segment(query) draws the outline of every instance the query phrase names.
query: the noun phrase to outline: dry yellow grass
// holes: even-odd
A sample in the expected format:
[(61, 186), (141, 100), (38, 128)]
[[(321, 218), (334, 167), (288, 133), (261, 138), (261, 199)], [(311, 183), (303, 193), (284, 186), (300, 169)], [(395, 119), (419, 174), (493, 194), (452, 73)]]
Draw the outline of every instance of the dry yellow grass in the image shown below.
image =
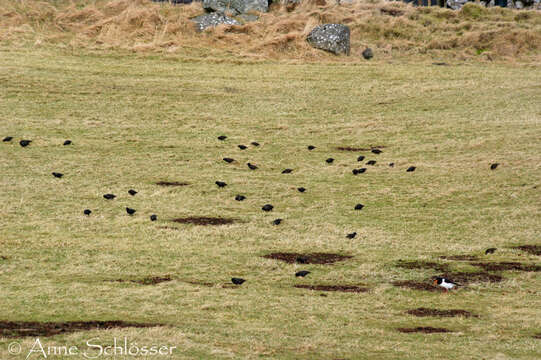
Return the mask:
[[(538, 60), (541, 46), (541, 13), (534, 11), (519, 11), (497, 8), (486, 9), (469, 3), (461, 12), (436, 7), (416, 8), (399, 2), (365, 1), (349, 4), (336, 5), (334, 1), (306, 1), (294, 8), (276, 4), (257, 21), (238, 26), (220, 26), (198, 34), (189, 19), (204, 12), (200, 3), (178, 6), (165, 3), (154, 3), (149, 0), (97, 0), (22, 1), (0, 0), (0, 40), (14, 44), (53, 44), (60, 47), (99, 49), (122, 49), (134, 51), (172, 52), (187, 56), (206, 57), (241, 57), (248, 60), (285, 59), (289, 60), (354, 62), (360, 60), (360, 54), (367, 45), (374, 48), (378, 58), (388, 59), (405, 56), (414, 57), (496, 60)], [(312, 48), (305, 41), (306, 35), (316, 25), (329, 22), (346, 23), (351, 29), (352, 57), (337, 57)]]

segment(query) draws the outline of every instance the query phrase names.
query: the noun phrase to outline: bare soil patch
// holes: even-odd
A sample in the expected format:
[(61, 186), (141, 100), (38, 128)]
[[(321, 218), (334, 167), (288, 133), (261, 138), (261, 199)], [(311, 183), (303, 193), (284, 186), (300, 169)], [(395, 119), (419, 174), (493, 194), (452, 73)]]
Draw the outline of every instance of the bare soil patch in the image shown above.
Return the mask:
[(416, 327), (412, 328), (397, 328), (398, 331), (404, 333), (417, 333), (415, 332), (424, 333), (444, 333), (453, 332), (450, 330), (445, 328), (425, 327)]
[(420, 307), (422, 308), (412, 309), (407, 311), (406, 313), (412, 315), (419, 317), (456, 317), (460, 316), (465, 317), (478, 317), (478, 316), (468, 311), (460, 309), (452, 309), (448, 310), (432, 309), (424, 308)]
[(156, 182), (156, 185), (163, 186), (186, 186), (190, 184), (186, 182), (178, 182), (164, 181), (163, 181)]
[(448, 260), (461, 261), (475, 261), (479, 259), (478, 256), (474, 255), (450, 255), (448, 256), (440, 256), (440, 259)]
[(352, 258), (352, 256), (332, 253), (287, 253), (272, 253), (262, 256), (262, 257), (270, 259), (274, 259), (290, 263), (313, 264), (329, 264), (334, 263), (339, 261), (343, 261), (347, 259)]
[(520, 245), (513, 248), (517, 249), (530, 253), (534, 255), (538, 255), (541, 256), (541, 245)]
[[(489, 282), (493, 283), (502, 281), (503, 277), (499, 275), (486, 272), (458, 272), (456, 273), (446, 273), (438, 276), (448, 279), (461, 285), (465, 285), (470, 283)], [(437, 278), (433, 276), (430, 280), (432, 281)]]
[(161, 277), (159, 276), (147, 277), (140, 279), (119, 279), (113, 280), (111, 281), (118, 282), (130, 282), (139, 284), (144, 285), (152, 285), (159, 284), (159, 283), (171, 281), (172, 279), (170, 275), (168, 275)]
[(423, 281), (404, 280), (402, 281), (396, 281), (392, 282), (392, 285), (396, 287), (400, 287), (412, 289), (416, 290), (435, 291), (440, 291), (440, 288), (439, 288), (431, 283), (433, 282), (427, 281)]
[(357, 152), (362, 151), (370, 151), (374, 149), (380, 149), (385, 148), (385, 146), (379, 145), (380, 146), (375, 146), (367, 148), (363, 147), (359, 147), (343, 146), (336, 147), (336, 150), (343, 151)]
[(541, 339), (541, 333), (540, 333), (533, 335), (533, 338), (537, 339)]
[(186, 224), (190, 224), (206, 226), (213, 226), (231, 224), (238, 222), (240, 222), (236, 219), (232, 218), (210, 217), (200, 216), (193, 217), (177, 218), (172, 220), (173, 222)]
[(0, 336), (10, 338), (16, 338), (29, 336), (36, 337), (46, 337), (61, 334), (92, 330), (102, 330), (116, 328), (130, 328), (128, 327), (143, 328), (163, 326), (163, 324), (141, 323), (133, 323), (122, 321), (87, 321), (83, 322), (79, 321), (75, 322), (20, 322), (0, 321)]
[(448, 271), (450, 267), (446, 264), (444, 264), (433, 262), (417, 260), (399, 260), (396, 264), (397, 267), (409, 269), (433, 269), (437, 271)]
[(294, 285), (295, 288), (299, 288), (320, 291), (329, 291), (348, 292), (352, 292), (356, 293), (363, 292), (368, 292), (369, 288), (352, 285)]
[(501, 271), (512, 270), (530, 272), (536, 272), (541, 271), (541, 265), (530, 264), (526, 264), (518, 262), (494, 262), (490, 263), (472, 263), (472, 265), (480, 267), (487, 271)]

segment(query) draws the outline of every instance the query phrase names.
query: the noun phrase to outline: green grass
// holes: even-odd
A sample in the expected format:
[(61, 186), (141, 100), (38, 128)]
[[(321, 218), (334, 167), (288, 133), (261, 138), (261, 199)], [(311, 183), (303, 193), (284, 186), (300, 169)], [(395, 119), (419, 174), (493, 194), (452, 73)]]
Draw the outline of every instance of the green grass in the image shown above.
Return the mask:
[[(0, 219), (0, 277), (0, 320), (26, 321), (120, 320), (168, 324), (162, 328), (82, 332), (40, 339), (49, 345), (83, 345), (87, 340), (97, 336), (103, 345), (125, 336), (141, 345), (166, 344), (178, 347), (172, 358), (377, 359), (467, 359), (494, 358), (535, 359), (541, 356), (540, 340), (531, 337), (541, 331), (541, 277), (536, 273), (506, 271), (500, 284), (477, 283), (450, 294), (393, 288), (392, 280), (422, 280), (439, 273), (427, 269), (404, 269), (394, 266), (399, 259), (437, 261), (440, 255), (481, 254), (488, 246), (500, 249), (487, 260), (539, 263), (539, 258), (510, 248), (520, 244), (539, 244), (541, 155), (541, 71), (539, 67), (477, 64), (438, 67), (425, 63), (372, 63), (352, 65), (222, 64), (184, 61), (177, 57), (141, 56), (117, 52), (71, 53), (49, 49), (30, 50), (4, 47), (0, 49), (0, 135), (34, 140), (29, 148), (0, 142)], [(353, 259), (331, 265), (291, 265), (259, 257), (271, 251), (315, 252), (324, 251), (354, 255)], [(417, 307), (464, 309), (478, 314), (480, 318), (416, 318), (404, 312)], [(368, 293), (322, 293), (293, 288), (294, 284), (363, 284), (371, 289)], [(170, 223), (170, 219), (185, 216), (224, 216), (243, 221), (232, 225), (203, 227)], [(453, 334), (401, 334), (395, 328), (413, 326), (447, 327)], [(175, 280), (152, 286), (105, 281), (171, 275)], [(379, 162), (357, 177), (350, 173), (360, 153)], [(36, 339), (0, 339), (0, 359), (23, 358), (7, 354), (7, 344), (18, 340), (27, 351)], [(385, 145), (383, 154), (336, 151), (337, 146), (368, 147)], [(248, 279), (239, 289), (221, 288), (233, 275)], [(190, 182), (187, 187), (165, 188), (153, 184), (161, 180)], [(441, 261), (460, 271), (478, 270), (465, 262)], [(262, 146), (241, 151), (235, 145), (258, 141)], [(295, 279), (293, 273), (304, 268), (313, 272), (304, 279)], [(259, 210), (267, 202), (276, 206), (271, 215)], [(215, 287), (196, 286), (186, 281), (214, 282)], [(107, 191), (119, 195), (113, 202), (101, 198)], [(134, 217), (126, 216), (125, 205), (138, 209)], [(278, 228), (269, 223), (278, 216), (285, 220)], [(240, 163), (227, 165), (221, 158), (234, 157)], [(215, 180), (226, 181), (230, 186), (218, 190)], [(51, 177), (52, 170), (66, 174), (62, 180)], [(360, 233), (353, 241), (344, 237), (352, 230)], [(261, 168), (252, 172), (244, 164), (249, 161)], [(243, 203), (232, 199), (238, 193), (248, 196)], [(361, 212), (352, 211), (358, 201), (366, 205)], [(493, 172), (488, 168), (492, 161), (502, 164)], [(81, 212), (87, 207), (94, 211), (88, 219)], [(140, 192), (133, 198), (126, 193), (131, 187)], [(147, 217), (158, 213), (159, 221), (152, 224)], [(281, 175), (285, 167), (296, 169), (293, 174)], [(298, 185), (308, 188), (303, 195), (294, 190)], [(412, 174), (404, 171), (410, 164), (418, 167)], [(328, 156), (336, 159), (332, 166), (323, 162)], [(62, 146), (64, 139), (72, 139), (74, 146)], [(229, 136), (224, 143), (215, 138), (222, 134)], [(310, 143), (317, 147), (312, 153), (305, 149)]]

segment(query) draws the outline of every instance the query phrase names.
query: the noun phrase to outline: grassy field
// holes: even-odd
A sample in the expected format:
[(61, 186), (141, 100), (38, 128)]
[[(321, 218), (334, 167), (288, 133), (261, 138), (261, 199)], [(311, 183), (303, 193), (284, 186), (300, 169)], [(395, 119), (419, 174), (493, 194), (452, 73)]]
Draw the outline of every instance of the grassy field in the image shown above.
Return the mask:
[[(0, 143), (0, 256), (0, 320), (53, 322), (107, 320), (165, 324), (161, 327), (85, 331), (40, 338), (49, 346), (73, 345), (84, 349), (87, 339), (106, 345), (123, 336), (140, 346), (156, 344), (178, 346), (168, 358), (379, 359), (540, 359), (540, 340), (533, 337), (541, 332), (541, 278), (536, 271), (490, 271), (504, 278), (501, 282), (470, 281), (456, 292), (424, 291), (392, 286), (393, 281), (410, 280), (430, 284), (430, 277), (443, 273), (431, 261), (453, 273), (481, 271), (473, 262), (511, 262), (539, 265), (539, 257), (512, 247), (540, 244), (541, 138), (541, 69), (537, 66), (474, 64), (435, 66), (429, 62), (304, 65), (189, 62), (174, 56), (137, 55), (118, 52), (71, 52), (48, 48), (32, 49), (0, 47), (0, 137), (14, 136), (12, 143)], [(260, 257), (271, 252), (327, 252), (354, 256), (333, 264), (292, 264)], [(0, 338), (0, 359), (24, 359), (37, 336)], [(420, 307), (443, 310), (463, 309), (478, 317), (416, 317), (405, 312)], [(203, 226), (174, 223), (172, 219), (190, 216), (235, 218), (233, 225)], [(314, 291), (292, 287), (298, 285), (360, 285), (369, 291), (358, 293)], [(396, 329), (421, 326), (447, 328), (449, 333), (401, 333)], [(156, 276), (171, 277), (171, 281), (148, 286), (128, 281)], [(374, 158), (378, 162), (365, 173), (354, 177), (351, 170)], [(441, 260), (440, 256), (475, 255), (478, 261)], [(341, 151), (337, 147), (368, 148), (382, 146), (380, 156), (365, 150)], [(8, 344), (16, 340), (22, 346), (20, 355), (8, 355)], [(246, 283), (234, 289), (226, 285), (233, 276), (246, 278)], [(187, 186), (165, 187), (154, 184), (160, 181), (188, 182)], [(399, 266), (399, 260), (422, 261), (411, 270)], [(312, 271), (306, 278), (294, 278), (297, 270)], [(260, 210), (267, 202), (275, 205), (272, 214)], [(19, 139), (34, 140), (28, 148), (18, 146)], [(111, 192), (119, 197), (109, 202), (101, 195)], [(126, 205), (138, 211), (132, 218), (125, 213)], [(221, 190), (213, 183), (219, 179), (229, 184)], [(488, 247), (499, 248), (494, 255), (483, 255)], [(260, 169), (251, 172), (245, 163), (254, 162)], [(238, 193), (248, 197), (243, 203), (233, 200)], [(234, 157), (238, 163), (226, 164), (221, 158)], [(140, 192), (134, 198), (126, 193), (130, 187)], [(362, 211), (352, 210), (357, 202), (366, 205)], [(62, 180), (52, 177), (52, 171), (64, 173)], [(355, 230), (359, 234), (352, 240), (344, 236)], [(276, 218), (285, 219), (278, 227), (270, 223)], [(292, 174), (280, 174), (285, 167), (295, 169)], [(86, 207), (94, 212), (88, 217), (82, 214)], [(405, 172), (408, 166), (417, 166), (416, 172)], [(301, 185), (308, 190), (301, 194), (295, 189)], [(67, 138), (74, 144), (61, 146)], [(249, 145), (241, 152), (237, 144)], [(155, 212), (158, 222), (148, 219)]]

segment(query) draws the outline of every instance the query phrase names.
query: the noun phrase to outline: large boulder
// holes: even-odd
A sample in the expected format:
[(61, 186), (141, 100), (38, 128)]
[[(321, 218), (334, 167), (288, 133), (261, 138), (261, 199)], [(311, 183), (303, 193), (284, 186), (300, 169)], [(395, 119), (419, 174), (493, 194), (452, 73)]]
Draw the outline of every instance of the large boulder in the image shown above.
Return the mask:
[(312, 47), (332, 52), (338, 55), (343, 54), (349, 55), (350, 51), (350, 30), (347, 26), (339, 24), (324, 24), (316, 27), (310, 32), (306, 39)]
[(210, 12), (228, 12), (234, 15), (243, 14), (251, 11), (266, 12), (268, 11), (268, 0), (203, 0), (203, 8)]
[(214, 27), (221, 24), (236, 25), (241, 25), (238, 21), (230, 17), (229, 17), (222, 13), (216, 12), (204, 14), (191, 19), (196, 25), (198, 31), (202, 31), (209, 27)]

